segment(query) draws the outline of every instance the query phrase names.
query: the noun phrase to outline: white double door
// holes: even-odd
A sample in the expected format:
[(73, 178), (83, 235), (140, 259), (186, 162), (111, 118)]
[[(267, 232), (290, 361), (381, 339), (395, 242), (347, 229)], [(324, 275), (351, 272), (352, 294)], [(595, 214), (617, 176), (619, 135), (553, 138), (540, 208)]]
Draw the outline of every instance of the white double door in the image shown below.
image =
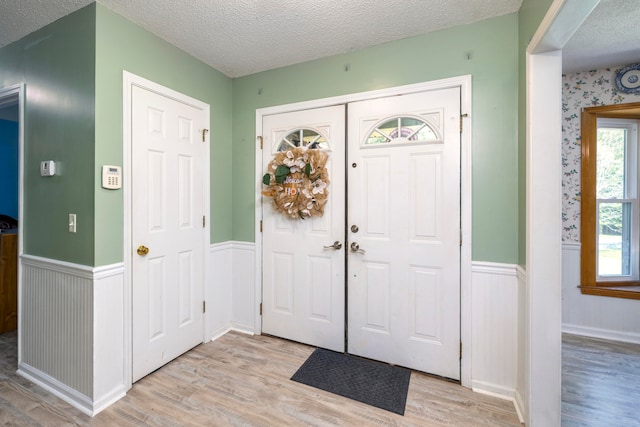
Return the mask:
[(330, 178), (329, 197), (323, 217), (304, 220), (290, 220), (277, 213), (266, 199), (263, 204), (263, 332), (316, 346), (349, 353), (455, 379), (460, 376), (460, 94), (459, 87), (356, 102), (343, 105), (263, 117), (263, 168), (270, 162), (285, 136), (295, 129), (306, 129), (326, 137), (330, 160), (327, 166)]

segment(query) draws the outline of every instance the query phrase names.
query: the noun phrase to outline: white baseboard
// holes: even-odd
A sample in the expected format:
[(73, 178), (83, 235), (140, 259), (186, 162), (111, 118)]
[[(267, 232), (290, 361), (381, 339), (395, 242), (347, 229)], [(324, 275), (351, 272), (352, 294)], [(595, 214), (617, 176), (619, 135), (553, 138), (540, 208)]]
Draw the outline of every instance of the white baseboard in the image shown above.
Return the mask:
[(516, 390), (514, 402), (513, 402), (520, 422), (523, 424), (525, 423), (525, 403), (523, 398), (521, 394), (518, 390)]
[(630, 332), (626, 332), (602, 329), (577, 325), (563, 324), (562, 327), (562, 332), (565, 333), (584, 336), (588, 337), (605, 339), (614, 341), (618, 341), (636, 344), (640, 344), (640, 334)]
[(24, 363), (20, 363), (17, 373), (21, 376), (38, 385), (52, 394), (68, 403), (79, 410), (83, 413), (89, 416), (95, 415), (93, 406), (90, 398), (71, 388), (39, 370), (32, 367)]
[(472, 383), (472, 390), (479, 393), (496, 397), (506, 400), (511, 400), (511, 401), (515, 399), (515, 389), (497, 384), (490, 383), (482, 381), (478, 381), (474, 380)]
[(242, 333), (250, 335), (255, 335), (255, 330), (253, 326), (252, 325), (248, 325), (240, 324), (235, 322), (231, 322), (231, 326), (230, 330), (233, 330)]

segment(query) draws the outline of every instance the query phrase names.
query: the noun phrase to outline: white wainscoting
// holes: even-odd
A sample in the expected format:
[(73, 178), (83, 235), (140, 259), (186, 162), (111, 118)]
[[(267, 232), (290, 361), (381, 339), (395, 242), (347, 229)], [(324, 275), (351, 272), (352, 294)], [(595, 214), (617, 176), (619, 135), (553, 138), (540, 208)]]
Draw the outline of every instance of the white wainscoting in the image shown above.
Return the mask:
[(211, 244), (207, 266), (209, 270), (207, 274), (208, 282), (205, 287), (205, 300), (207, 305), (206, 316), (208, 325), (205, 329), (205, 333), (207, 338), (215, 339), (227, 332), (231, 326), (233, 275), (233, 242)]
[(518, 354), (517, 374), (517, 378), (514, 404), (520, 420), (522, 423), (528, 419), (526, 401), (527, 403), (526, 386), (526, 370), (527, 364), (526, 357), (528, 345), (527, 343), (528, 337), (526, 328), (527, 310), (527, 274), (526, 269), (521, 266), (517, 266), (518, 298), (517, 318), (518, 330), (517, 350)]
[(473, 262), (472, 267), (472, 389), (475, 391), (498, 396), (515, 401), (518, 382), (519, 355), (518, 353), (520, 340), (519, 289), (517, 269), (515, 265), (483, 262)]
[(210, 337), (215, 339), (230, 330), (235, 330), (251, 334), (259, 332), (259, 325), (255, 325), (256, 313), (259, 302), (256, 298), (255, 285), (255, 243), (230, 241), (211, 245), (208, 265), (210, 269), (208, 276), (209, 280), (206, 291), (207, 299), (207, 308)]
[(563, 243), (562, 257), (562, 328), (563, 332), (599, 338), (635, 343), (640, 343), (640, 312), (637, 300), (589, 295), (583, 295), (578, 287), (580, 283), (580, 243)]
[(53, 393), (88, 415), (94, 415), (125, 394), (127, 387), (127, 375), (125, 371), (125, 352), (128, 334), (124, 330), (125, 295), (122, 264), (95, 268), (26, 255), (21, 257), (22, 285), (20, 299), (19, 347), (18, 373)]
[[(472, 341), (471, 345), (472, 387), (474, 391), (490, 394), (514, 401), (519, 413), (524, 411), (524, 361), (525, 335), (524, 326), (526, 273), (515, 265), (483, 262), (472, 262)], [(225, 312), (216, 317), (211, 329), (220, 335), (230, 329), (251, 333), (259, 333), (259, 326), (254, 323), (259, 298), (255, 291), (255, 244), (242, 242), (229, 242), (223, 244), (213, 245), (211, 250), (212, 286), (228, 286), (232, 291), (215, 291), (220, 295), (231, 295), (231, 314), (223, 301), (218, 306)], [(223, 317), (230, 314), (229, 323)]]

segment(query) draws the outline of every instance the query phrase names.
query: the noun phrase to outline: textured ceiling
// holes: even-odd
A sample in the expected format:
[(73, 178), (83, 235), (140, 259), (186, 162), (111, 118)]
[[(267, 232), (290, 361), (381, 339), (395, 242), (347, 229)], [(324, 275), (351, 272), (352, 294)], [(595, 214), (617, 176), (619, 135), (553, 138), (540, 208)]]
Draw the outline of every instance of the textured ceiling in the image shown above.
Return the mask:
[[(229, 76), (235, 77), (364, 48), (453, 26), (465, 24), (518, 11), (522, 0), (247, 0), (99, 0), (100, 3)], [(0, 47), (17, 40), (35, 30), (93, 1), (91, 0), (1, 0), (0, 5)]]
[[(227, 0), (98, 0), (105, 6), (229, 76), (237, 77), (310, 60), (353, 51), (374, 45), (518, 11), (522, 0)], [(563, 50), (565, 72), (589, 69), (640, 61), (640, 8), (637, 0), (601, 0), (600, 4)], [(0, 0), (0, 48), (88, 4), (94, 0)]]
[(563, 50), (563, 71), (567, 73), (640, 62), (640, 0), (602, 0), (566, 45)]

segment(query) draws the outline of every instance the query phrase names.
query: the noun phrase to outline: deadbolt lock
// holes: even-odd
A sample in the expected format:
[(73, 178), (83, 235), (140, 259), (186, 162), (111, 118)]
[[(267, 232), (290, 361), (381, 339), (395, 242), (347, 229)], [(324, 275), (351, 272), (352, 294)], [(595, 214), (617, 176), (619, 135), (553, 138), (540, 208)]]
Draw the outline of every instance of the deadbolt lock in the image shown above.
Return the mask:
[(356, 233), (359, 231), (359, 227), (356, 225), (352, 225), (351, 228), (351, 232)]

